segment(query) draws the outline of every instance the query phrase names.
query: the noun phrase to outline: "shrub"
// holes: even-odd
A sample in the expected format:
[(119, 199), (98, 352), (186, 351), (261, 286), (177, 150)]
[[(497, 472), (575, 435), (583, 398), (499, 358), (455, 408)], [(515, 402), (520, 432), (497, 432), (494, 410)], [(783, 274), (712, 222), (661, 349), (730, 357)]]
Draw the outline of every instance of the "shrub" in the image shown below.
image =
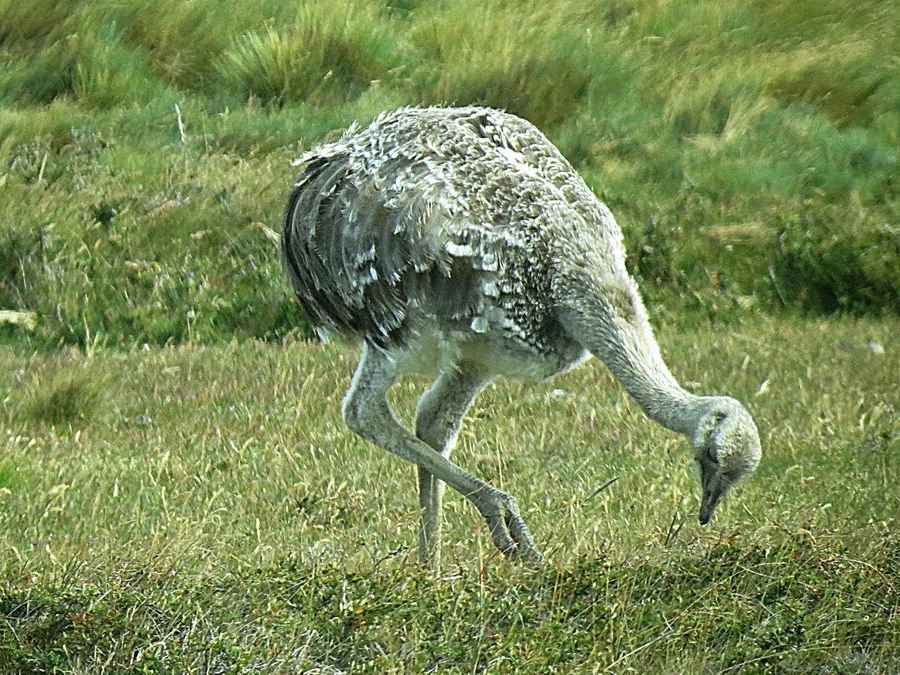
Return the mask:
[(778, 292), (809, 310), (831, 312), (843, 309), (857, 311), (883, 310), (900, 307), (900, 230), (891, 226), (852, 228), (838, 218), (825, 219), (811, 212), (783, 218), (779, 229), (772, 270), (773, 282), (779, 284)]

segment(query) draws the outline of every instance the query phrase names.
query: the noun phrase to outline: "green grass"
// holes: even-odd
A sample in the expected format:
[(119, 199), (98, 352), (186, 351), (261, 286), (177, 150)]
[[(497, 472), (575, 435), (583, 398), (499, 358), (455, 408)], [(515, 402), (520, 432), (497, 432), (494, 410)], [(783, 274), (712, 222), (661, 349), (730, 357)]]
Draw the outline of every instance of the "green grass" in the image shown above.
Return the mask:
[[(422, 672), (751, 672), (891, 673), (900, 670), (897, 512), (900, 255), (897, 190), (900, 106), (896, 59), (900, 5), (876, 0), (576, 2), (400, 0), (231, 3), (226, 13), (213, 1), (0, 0), (0, 543), (0, 672)], [(443, 578), (435, 580), (413, 563), (418, 515), (413, 469), (351, 435), (337, 413), (354, 364), (355, 349), (306, 343), (307, 325), (289, 294), (273, 240), (297, 156), (305, 149), (387, 109), (414, 104), (482, 104), (504, 108), (538, 123), (615, 213), (625, 234), (629, 258), (676, 375), (695, 389), (729, 393), (749, 403), (760, 427), (765, 457), (757, 474), (726, 500), (710, 528), (696, 524), (697, 490), (685, 441), (650, 423), (597, 364), (543, 384), (499, 383), (486, 391), (470, 414), (456, 454), (461, 464), (515, 495), (549, 562), (533, 569), (505, 562), (493, 548), (478, 515), (457, 495), (448, 495)], [(394, 403), (407, 423), (424, 381), (413, 378), (395, 388)]]
[(25, 407), (25, 416), (37, 421), (52, 424), (73, 424), (91, 417), (102, 398), (103, 386), (102, 380), (88, 371), (81, 370), (73, 372), (50, 372), (44, 377), (35, 377), (30, 384), (30, 390)]
[[(661, 344), (676, 374), (696, 390), (729, 392), (748, 402), (759, 424), (765, 455), (759, 471), (725, 500), (711, 527), (697, 525), (698, 491), (686, 442), (648, 421), (598, 363), (540, 384), (498, 382), (481, 396), (467, 419), (456, 457), (461, 464), (515, 495), (548, 561), (537, 568), (504, 562), (475, 510), (456, 494), (447, 497), (443, 579), (434, 580), (413, 564), (418, 513), (413, 468), (352, 435), (339, 419), (339, 403), (353, 368), (356, 349), (296, 341), (165, 348), (30, 355), (21, 346), (0, 348), (1, 444), (0, 458), (0, 663), (15, 671), (125, 669), (146, 673), (192, 670), (290, 672), (314, 667), (377, 671), (591, 672), (595, 670), (657, 672), (892, 672), (898, 667), (900, 607), (897, 552), (898, 326), (895, 319), (799, 320), (781, 317), (660, 330)], [(66, 373), (88, 373), (105, 387), (82, 414), (62, 420), (30, 413), (36, 382), (64, 382)], [(425, 381), (411, 378), (396, 386), (392, 402), (406, 422)], [(591, 499), (596, 489), (616, 476), (619, 480)]]
[[(896, 52), (897, 3), (828, 1), (682, 2), (539, 3), (498, 0), (453, 2), (259, 2), (214, 12), (212, 2), (2, 2), (0, 6), (0, 308), (36, 312), (35, 331), (0, 325), (0, 339), (31, 339), (36, 346), (100, 343), (124, 346), (215, 341), (234, 336), (277, 340), (298, 327), (273, 246), (259, 225), (276, 230), (293, 169), (288, 162), (306, 148), (357, 121), (364, 124), (382, 110), (410, 104), (484, 104), (505, 108), (538, 123), (613, 210), (625, 231), (632, 267), (647, 295), (686, 316), (767, 311), (894, 313), (900, 304), (900, 243), (897, 193), (900, 83), (889, 55)], [(181, 111), (184, 139), (179, 134), (175, 105)]]

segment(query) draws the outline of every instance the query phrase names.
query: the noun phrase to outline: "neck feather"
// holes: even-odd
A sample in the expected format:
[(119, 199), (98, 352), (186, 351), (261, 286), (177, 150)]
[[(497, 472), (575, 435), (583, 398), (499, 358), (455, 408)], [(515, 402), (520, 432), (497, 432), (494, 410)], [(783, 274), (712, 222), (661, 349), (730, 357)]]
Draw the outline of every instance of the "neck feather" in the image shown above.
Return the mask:
[(567, 293), (568, 300), (563, 307), (560, 318), (569, 335), (604, 363), (646, 413), (659, 424), (677, 432), (688, 435), (692, 434), (706, 406), (705, 398), (687, 392), (670, 372), (662, 357), (636, 286), (629, 276), (622, 283), (602, 288), (600, 292), (581, 294), (574, 288)]
[[(705, 406), (703, 398), (686, 391), (673, 376), (662, 359), (655, 339), (635, 341), (638, 336), (622, 331), (619, 346), (604, 341), (589, 348), (609, 369), (648, 416), (663, 426), (681, 434), (692, 435)], [(625, 351), (619, 348), (624, 344), (629, 345)]]

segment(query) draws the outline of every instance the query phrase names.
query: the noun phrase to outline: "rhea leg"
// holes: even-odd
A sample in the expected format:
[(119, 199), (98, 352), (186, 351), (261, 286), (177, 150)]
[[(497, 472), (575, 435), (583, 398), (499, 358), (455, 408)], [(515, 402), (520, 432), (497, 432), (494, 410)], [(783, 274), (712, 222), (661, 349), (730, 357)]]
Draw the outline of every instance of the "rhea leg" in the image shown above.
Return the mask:
[(386, 400), (386, 394), (396, 379), (396, 370), (390, 358), (376, 348), (364, 341), (361, 358), (350, 388), (343, 401), (342, 414), (348, 426), (366, 439), (427, 471), (436, 479), (445, 482), (473, 503), (488, 523), (495, 545), (507, 556), (533, 560), (541, 558), (513, 497), (464, 471), (443, 455), (402, 427), (395, 419)]
[[(442, 455), (448, 458), (456, 443), (463, 417), (477, 395), (485, 385), (489, 378), (462, 365), (458, 369), (442, 373), (420, 400), (416, 412), (416, 436)], [(422, 520), (419, 533), (419, 558), (422, 563), (429, 563), (434, 570), (440, 569), (440, 540), (442, 525), (442, 500), (445, 484), (420, 465), (418, 469), (419, 487), (419, 502), (422, 509)]]

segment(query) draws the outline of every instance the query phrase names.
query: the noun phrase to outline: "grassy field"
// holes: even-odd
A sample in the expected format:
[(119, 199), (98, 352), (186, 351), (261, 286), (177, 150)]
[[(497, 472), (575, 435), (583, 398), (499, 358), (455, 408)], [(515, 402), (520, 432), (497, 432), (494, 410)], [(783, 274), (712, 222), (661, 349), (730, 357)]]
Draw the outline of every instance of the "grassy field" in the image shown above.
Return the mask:
[[(895, 672), (900, 663), (900, 600), (898, 515), (898, 323), (860, 319), (806, 321), (779, 318), (664, 332), (660, 339), (676, 373), (697, 390), (727, 391), (749, 402), (760, 427), (765, 456), (758, 473), (727, 499), (710, 527), (697, 524), (698, 490), (686, 441), (650, 423), (598, 362), (540, 385), (501, 382), (486, 390), (469, 416), (456, 458), (465, 466), (517, 496), (548, 562), (536, 568), (508, 563), (494, 550), (479, 515), (457, 495), (448, 495), (444, 579), (433, 580), (414, 564), (417, 515), (414, 469), (352, 435), (339, 420), (339, 401), (354, 366), (355, 348), (295, 342), (282, 346), (259, 343), (39, 355), (11, 346), (0, 351), (3, 438), (0, 458), (0, 662), (9, 671), (132, 669), (137, 672), (339, 671), (642, 672)], [(406, 420), (425, 382), (410, 379), (397, 386), (393, 403)]]
[[(880, 0), (632, 0), (539, 2), (504, 0), (264, 0), (223, 5), (212, 0), (0, 0), (0, 672), (748, 672), (891, 673), (900, 671), (900, 583), (898, 579), (900, 308), (900, 80), (897, 73), (899, 4)], [(355, 346), (316, 346), (288, 289), (272, 239), (293, 174), (290, 162), (308, 147), (395, 106), (457, 103), (499, 106), (534, 121), (573, 163), (621, 222), (635, 274), (674, 371), (692, 390), (729, 393), (749, 404), (761, 430), (764, 457), (758, 473), (727, 499), (709, 528), (697, 524), (698, 491), (686, 442), (649, 422), (598, 363), (536, 386), (501, 382), (486, 390), (470, 414), (457, 454), (461, 464), (516, 496), (548, 562), (536, 568), (499, 558), (477, 513), (455, 494), (448, 497), (443, 577), (435, 580), (413, 563), (417, 523), (414, 470), (347, 432), (337, 411), (356, 359)], [(406, 421), (425, 382), (413, 378), (395, 388), (394, 404)]]
[(0, 338), (25, 336), (37, 345), (133, 345), (281, 337), (298, 325), (265, 226), (276, 230), (293, 169), (289, 162), (312, 144), (356, 121), (365, 123), (381, 110), (412, 104), (480, 103), (505, 108), (535, 122), (560, 148), (620, 219), (644, 293), (672, 308), (671, 316), (741, 314), (788, 308), (812, 312), (895, 313), (900, 303), (900, 235), (897, 192), (900, 98), (896, 61), (900, 4), (878, 0), (759, 0), (735, 2), (683, 0), (538, 3), (500, 0), (374, 2), (265, 0), (220, 10), (214, 1), (0, 0), (0, 308), (35, 312), (39, 318), (33, 332), (0, 324)]

